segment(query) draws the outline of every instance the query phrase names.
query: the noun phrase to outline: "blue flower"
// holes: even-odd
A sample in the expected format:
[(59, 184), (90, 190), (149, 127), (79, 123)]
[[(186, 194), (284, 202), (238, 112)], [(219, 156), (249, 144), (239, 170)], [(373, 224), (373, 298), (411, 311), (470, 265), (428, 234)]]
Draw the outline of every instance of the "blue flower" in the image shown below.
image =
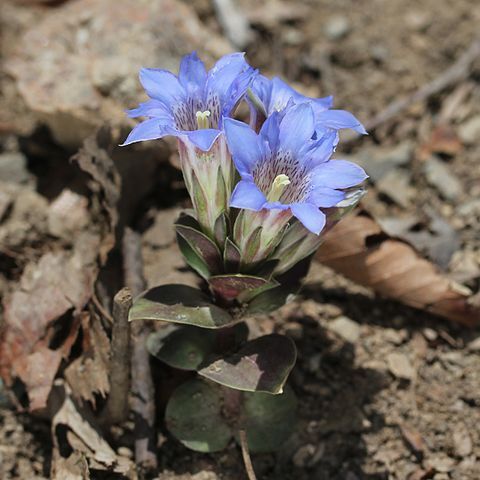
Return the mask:
[(314, 111), (316, 131), (322, 134), (329, 130), (352, 129), (361, 134), (367, 133), (362, 124), (350, 113), (344, 110), (335, 110), (330, 108), (334, 105), (332, 96), (317, 99), (308, 97), (301, 94), (277, 77), (275, 77), (271, 80), (260, 74), (254, 81), (251, 90), (250, 100), (254, 107), (253, 112), (253, 117), (251, 124), (256, 124), (256, 110), (259, 109), (262, 114), (267, 117), (276, 112), (282, 111), (289, 106), (304, 103), (309, 103)]
[(178, 76), (166, 70), (143, 68), (140, 72), (140, 81), (151, 100), (141, 104), (135, 109), (128, 111), (130, 117), (145, 117), (149, 118), (136, 126), (129, 135), (123, 145), (127, 145), (134, 142), (161, 138), (170, 135), (189, 140), (195, 146), (204, 151), (208, 151), (220, 134), (222, 129), (223, 117), (230, 115), (247, 90), (256, 75), (256, 71), (245, 62), (243, 53), (235, 53), (222, 57), (208, 73), (204, 65), (195, 52), (182, 58)]
[(247, 125), (232, 119), (225, 119), (224, 126), (228, 147), (241, 178), (231, 197), (230, 206), (257, 212), (264, 210), (282, 212), (283, 224), (293, 214), (309, 231), (318, 235), (324, 227), (326, 218), (321, 209), (335, 206), (346, 197), (343, 190), (360, 184), (368, 177), (359, 166), (347, 161), (330, 159), (336, 144), (336, 130), (328, 131), (320, 138), (313, 139), (316, 129), (316, 113), (310, 102), (289, 107), (282, 113), (274, 112), (264, 123), (258, 135)]

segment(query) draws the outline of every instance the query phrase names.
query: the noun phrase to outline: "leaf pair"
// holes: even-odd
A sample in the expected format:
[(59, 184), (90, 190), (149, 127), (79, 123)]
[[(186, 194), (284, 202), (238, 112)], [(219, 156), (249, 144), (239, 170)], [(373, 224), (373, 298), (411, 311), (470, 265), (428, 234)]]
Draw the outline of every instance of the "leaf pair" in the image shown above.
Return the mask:
[(246, 431), (249, 448), (252, 452), (267, 452), (277, 450), (291, 433), (295, 424), (297, 403), (295, 395), (290, 388), (286, 388), (282, 395), (271, 395), (263, 393), (241, 393), (237, 412), (233, 420), (225, 413), (225, 404), (227, 400), (225, 389), (200, 379), (193, 379), (183, 384), (175, 390), (167, 406), (165, 415), (167, 427), (176, 438), (188, 448), (202, 452), (211, 452), (223, 450), (228, 444), (232, 437), (236, 437), (240, 428)]
[(174, 328), (168, 331), (160, 330), (150, 335), (147, 343), (147, 347), (150, 353), (171, 367), (187, 370), (197, 371), (199, 375), (214, 382), (236, 390), (274, 394), (281, 393), (289, 374), (295, 363), (296, 357), (295, 344), (287, 337), (276, 334), (266, 335), (250, 341), (245, 342), (248, 332), (246, 324), (239, 324), (226, 331), (216, 331), (187, 327)]

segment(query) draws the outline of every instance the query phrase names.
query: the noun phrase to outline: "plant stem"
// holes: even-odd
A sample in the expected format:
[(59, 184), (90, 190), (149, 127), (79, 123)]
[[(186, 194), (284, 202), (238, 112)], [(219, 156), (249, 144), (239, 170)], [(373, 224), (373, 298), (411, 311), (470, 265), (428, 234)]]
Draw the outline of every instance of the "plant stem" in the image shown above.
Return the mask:
[(113, 312), (112, 355), (110, 365), (110, 391), (106, 409), (108, 418), (111, 423), (119, 423), (125, 420), (128, 414), (128, 398), (130, 387), (130, 325), (128, 321), (128, 313), (132, 303), (132, 294), (128, 288), (123, 288), (114, 297)]
[(239, 436), (242, 455), (245, 467), (247, 474), (249, 480), (257, 480), (254, 469), (252, 464), (248, 447), (247, 439), (245, 430), (239, 430)]

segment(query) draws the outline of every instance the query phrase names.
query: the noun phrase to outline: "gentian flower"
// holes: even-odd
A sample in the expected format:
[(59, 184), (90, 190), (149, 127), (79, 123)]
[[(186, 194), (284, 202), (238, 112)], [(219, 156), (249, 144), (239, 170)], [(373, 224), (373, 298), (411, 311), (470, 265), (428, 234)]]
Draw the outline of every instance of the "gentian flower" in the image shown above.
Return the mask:
[(311, 233), (319, 235), (326, 223), (326, 216), (321, 209), (335, 206), (346, 198), (345, 190), (362, 183), (367, 177), (363, 169), (348, 161), (331, 159), (337, 140), (336, 130), (327, 131), (319, 139), (316, 134), (316, 114), (310, 102), (289, 107), (281, 113), (275, 112), (266, 119), (258, 135), (247, 125), (234, 119), (226, 119), (224, 125), (228, 146), (241, 178), (231, 197), (230, 206), (241, 209), (234, 227), (234, 240), (241, 251), (243, 264), (255, 263), (269, 256), (281, 240), (289, 221), (293, 216)]
[[(223, 119), (230, 115), (243, 97), (257, 72), (247, 64), (242, 53), (235, 53), (222, 57), (208, 73), (195, 52), (184, 57), (181, 62), (178, 76), (166, 70), (143, 68), (140, 72), (140, 81), (151, 99), (128, 112), (130, 117), (147, 117), (147, 119), (136, 126), (129, 135), (123, 145), (141, 141), (161, 138), (171, 135), (179, 138), (179, 150), (184, 178), (199, 222), (206, 234), (213, 238), (216, 224), (223, 213), (228, 212), (228, 202), (234, 180), (234, 169), (222, 135)], [(217, 238), (220, 243), (223, 239)]]
[(255, 79), (251, 88), (249, 99), (252, 106), (252, 112), (251, 125), (258, 124), (259, 116), (266, 118), (275, 112), (279, 112), (292, 105), (297, 105), (303, 103), (309, 103), (314, 111), (316, 131), (322, 134), (329, 130), (352, 129), (361, 134), (367, 133), (363, 126), (351, 113), (344, 110), (339, 110), (331, 109), (333, 105), (333, 97), (313, 98), (302, 95), (276, 76), (271, 80), (262, 75), (258, 75)]

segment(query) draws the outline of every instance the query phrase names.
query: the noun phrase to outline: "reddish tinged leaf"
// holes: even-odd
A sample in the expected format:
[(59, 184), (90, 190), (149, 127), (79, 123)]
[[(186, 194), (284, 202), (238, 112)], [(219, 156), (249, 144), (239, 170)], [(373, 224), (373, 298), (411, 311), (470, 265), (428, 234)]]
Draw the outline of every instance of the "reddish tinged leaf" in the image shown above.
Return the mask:
[(335, 226), (325, 237), (324, 242), (315, 256), (316, 260), (324, 264), (357, 283), (370, 287), (380, 294), (400, 301), (410, 306), (428, 311), (465, 325), (472, 326), (480, 323), (480, 307), (473, 304), (468, 289), (451, 281), (441, 272), (437, 266), (422, 257), (410, 244), (388, 236), (375, 221), (365, 211)]
[(177, 224), (175, 227), (177, 232), (201, 258), (204, 261), (208, 268), (210, 273), (219, 273), (222, 269), (222, 260), (220, 251), (215, 243), (206, 236), (206, 235), (199, 231), (187, 226)]
[(243, 294), (255, 291), (267, 285), (269, 282), (263, 278), (240, 274), (235, 274), (233, 275), (218, 275), (209, 279), (209, 285), (217, 296), (227, 301), (231, 301)]
[(434, 128), (428, 141), (420, 148), (420, 158), (424, 160), (428, 159), (432, 153), (439, 153), (453, 156), (460, 152), (463, 148), (463, 144), (452, 127), (447, 124), (440, 124)]
[(270, 334), (248, 342), (234, 354), (216, 360), (198, 370), (199, 375), (220, 384), (234, 389), (252, 392), (263, 392), (273, 394), (280, 394), (291, 370), (296, 362), (296, 350), (295, 345), (291, 339), (285, 336), (277, 334)]

